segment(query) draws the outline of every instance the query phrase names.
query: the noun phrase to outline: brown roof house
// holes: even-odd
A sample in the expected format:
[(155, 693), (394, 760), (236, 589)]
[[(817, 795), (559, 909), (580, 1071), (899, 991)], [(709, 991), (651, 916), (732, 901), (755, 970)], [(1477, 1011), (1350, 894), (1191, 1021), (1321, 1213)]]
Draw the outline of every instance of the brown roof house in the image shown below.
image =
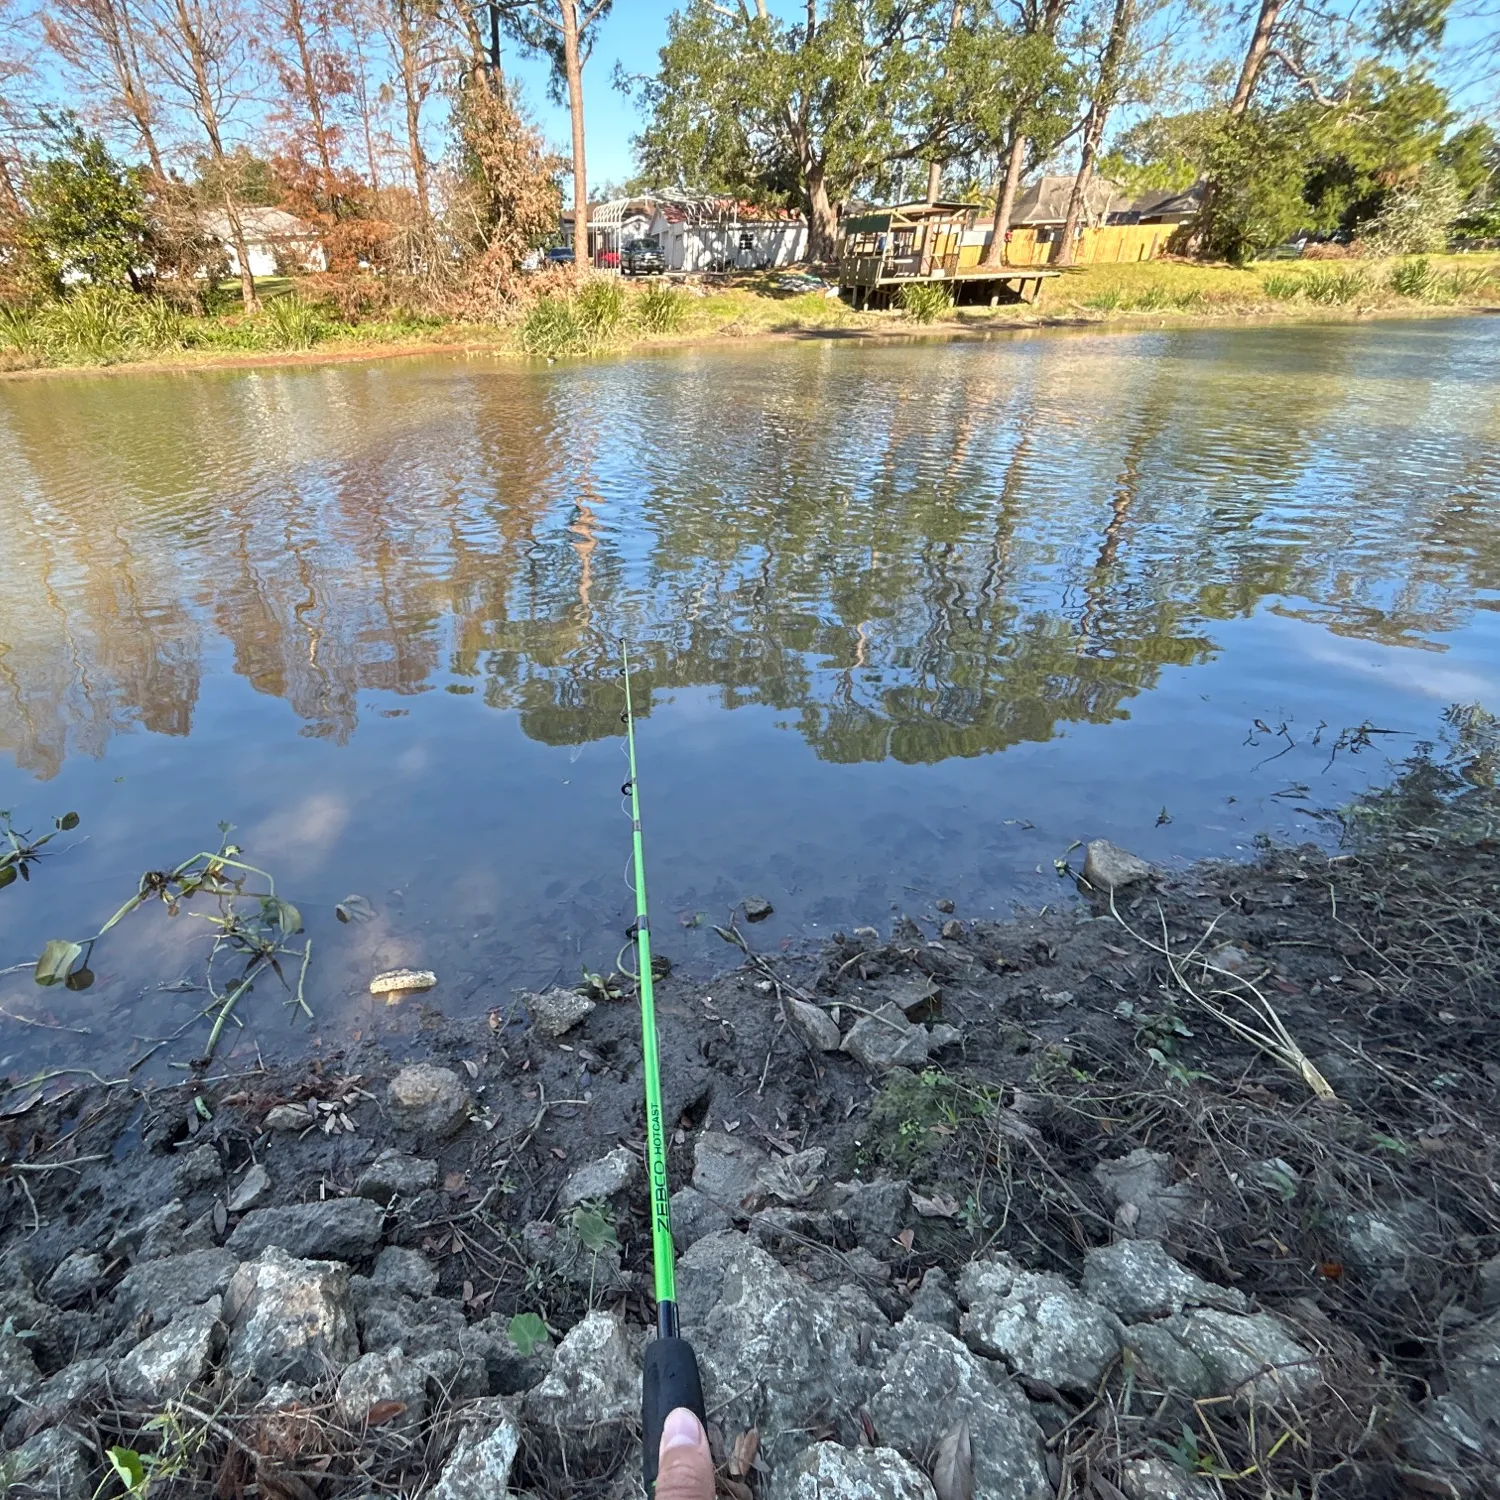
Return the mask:
[[(1060, 232), (1066, 221), (1068, 205), (1076, 177), (1069, 175), (1045, 175), (1020, 191), (1011, 218), (1011, 228), (1034, 229), (1037, 245), (1050, 243)], [(1085, 191), (1083, 209), (1079, 224), (1080, 230), (1105, 224), (1117, 213), (1128, 206), (1129, 200), (1119, 184), (1108, 178), (1093, 176)]]

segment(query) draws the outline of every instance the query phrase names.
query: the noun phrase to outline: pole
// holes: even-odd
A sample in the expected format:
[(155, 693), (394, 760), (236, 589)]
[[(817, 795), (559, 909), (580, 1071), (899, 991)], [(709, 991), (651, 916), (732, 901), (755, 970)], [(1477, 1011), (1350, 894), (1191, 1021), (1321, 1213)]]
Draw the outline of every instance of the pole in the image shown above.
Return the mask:
[(648, 1176), (655, 1294), (657, 1302), (657, 1336), (646, 1348), (643, 1364), (642, 1409), (643, 1476), (647, 1497), (654, 1496), (660, 1440), (667, 1414), (680, 1407), (688, 1407), (703, 1421), (707, 1421), (697, 1362), (690, 1343), (680, 1337), (675, 1292), (675, 1251), (671, 1233), (670, 1206), (651, 957), (647, 891), (628, 648), (621, 643), (629, 778), (624, 788), (629, 793), (636, 902), (634, 934), (638, 959)]

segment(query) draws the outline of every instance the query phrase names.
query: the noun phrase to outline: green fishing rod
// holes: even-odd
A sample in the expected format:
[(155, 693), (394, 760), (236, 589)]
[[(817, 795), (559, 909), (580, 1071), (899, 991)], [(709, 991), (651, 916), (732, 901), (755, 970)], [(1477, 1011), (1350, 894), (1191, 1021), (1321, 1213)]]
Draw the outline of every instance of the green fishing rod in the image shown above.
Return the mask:
[(626, 741), (629, 775), (621, 791), (628, 794), (631, 819), (636, 918), (632, 934), (637, 948), (641, 1020), (648, 1173), (655, 1293), (657, 1304), (657, 1336), (646, 1347), (643, 1363), (642, 1407), (643, 1476), (647, 1497), (653, 1497), (664, 1421), (672, 1410), (685, 1406), (707, 1422), (697, 1359), (689, 1342), (680, 1336), (675, 1287), (675, 1252), (671, 1229), (665, 1129), (663, 1120), (644, 851), (628, 650), (622, 641), (622, 675), (624, 684)]

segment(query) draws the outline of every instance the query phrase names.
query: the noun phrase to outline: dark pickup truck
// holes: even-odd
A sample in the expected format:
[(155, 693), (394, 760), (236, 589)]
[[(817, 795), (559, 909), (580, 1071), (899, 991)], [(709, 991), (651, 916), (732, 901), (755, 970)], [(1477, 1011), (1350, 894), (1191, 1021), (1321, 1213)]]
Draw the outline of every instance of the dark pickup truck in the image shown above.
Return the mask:
[(656, 238), (639, 238), (627, 242), (621, 253), (621, 270), (629, 275), (650, 275), (663, 273), (666, 268), (659, 242)]

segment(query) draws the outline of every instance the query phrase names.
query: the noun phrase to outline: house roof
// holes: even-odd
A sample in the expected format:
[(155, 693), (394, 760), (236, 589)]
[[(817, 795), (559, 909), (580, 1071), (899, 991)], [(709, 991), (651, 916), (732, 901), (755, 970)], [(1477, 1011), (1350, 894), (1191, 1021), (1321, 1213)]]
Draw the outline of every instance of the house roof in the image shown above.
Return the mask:
[[(317, 230), (306, 221), (279, 208), (255, 206), (242, 208), (238, 213), (247, 240), (258, 242), (281, 240), (300, 240), (317, 238)], [(227, 211), (215, 209), (204, 211), (200, 216), (201, 227), (210, 236), (226, 242), (233, 237)]]
[[(1064, 224), (1075, 179), (1073, 175), (1046, 175), (1021, 190), (1009, 221), (1014, 225)], [(1127, 208), (1129, 201), (1119, 184), (1107, 178), (1096, 176), (1090, 179), (1084, 198), (1084, 215), (1087, 220), (1102, 221), (1108, 214)]]
[(1202, 206), (1203, 185), (1200, 181), (1185, 190), (1153, 189), (1143, 194), (1130, 205), (1130, 212), (1137, 216), (1171, 214), (1193, 214)]

